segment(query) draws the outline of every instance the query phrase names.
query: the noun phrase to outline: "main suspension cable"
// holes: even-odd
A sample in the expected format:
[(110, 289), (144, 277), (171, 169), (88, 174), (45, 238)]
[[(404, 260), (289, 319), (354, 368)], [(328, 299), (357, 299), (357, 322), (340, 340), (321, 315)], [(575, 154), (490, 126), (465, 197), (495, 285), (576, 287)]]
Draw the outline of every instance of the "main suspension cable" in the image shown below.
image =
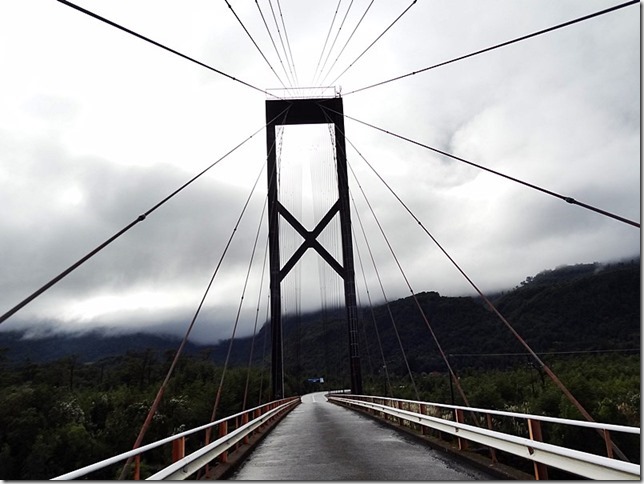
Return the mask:
[(358, 57), (343, 71), (329, 84), (335, 85), (339, 78), (343, 76), (367, 51), (393, 26), (396, 23), (406, 14), (417, 1), (418, 0), (413, 0), (411, 4), (386, 28)]
[(163, 49), (187, 60), (238, 83), (269, 96), (280, 99), (279, 97), (269, 92), (255, 86), (247, 82), (237, 78), (218, 69), (208, 65), (189, 56), (134, 31), (84, 8), (72, 3), (67, 0), (56, 0), (59, 2), (78, 11), (103, 22), (109, 25), (129, 34)]
[(461, 56), (415, 71), (386, 80), (345, 93), (344, 96), (360, 92), (399, 80), (462, 60), (516, 43), (584, 21), (609, 13), (640, 2), (639, 0), (631, 0), (625, 3), (585, 16), (545, 29), (504, 42)]
[[(627, 224), (640, 228), (639, 223), (591, 205), (579, 201), (571, 197), (560, 194), (542, 187), (508, 175), (444, 151), (376, 126), (367, 122), (359, 120), (355, 118), (345, 114), (346, 118), (392, 136), (458, 161), (514, 182), (564, 201), (569, 204), (576, 205)], [(322, 107), (333, 112), (337, 112), (327, 107)]]

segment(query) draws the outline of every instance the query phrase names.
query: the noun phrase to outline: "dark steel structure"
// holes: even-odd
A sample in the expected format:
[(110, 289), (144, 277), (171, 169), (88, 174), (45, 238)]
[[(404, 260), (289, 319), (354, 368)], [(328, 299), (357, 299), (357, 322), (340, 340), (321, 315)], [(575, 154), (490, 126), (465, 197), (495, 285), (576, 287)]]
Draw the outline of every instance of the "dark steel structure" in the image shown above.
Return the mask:
[[(349, 198), (342, 97), (329, 98), (277, 100), (266, 100), (268, 185), (268, 200), (271, 316), (272, 358), (272, 390), (274, 399), (282, 398), (284, 392), (283, 369), (283, 346), (281, 312), (281, 282), (309, 248), (314, 249), (338, 274), (344, 281), (344, 286), (348, 328), (351, 390), (355, 394), (362, 394), (362, 383), (358, 343), (357, 310)], [(277, 171), (275, 141), (276, 137), (276, 126), (297, 125), (303, 124), (333, 124), (335, 132), (335, 149), (337, 160), (338, 199), (313, 230), (309, 231), (278, 201)], [(284, 266), (280, 268), (280, 241), (279, 232), (280, 216), (302, 236), (304, 241)], [(342, 256), (342, 265), (316, 240), (337, 213), (340, 217)]]

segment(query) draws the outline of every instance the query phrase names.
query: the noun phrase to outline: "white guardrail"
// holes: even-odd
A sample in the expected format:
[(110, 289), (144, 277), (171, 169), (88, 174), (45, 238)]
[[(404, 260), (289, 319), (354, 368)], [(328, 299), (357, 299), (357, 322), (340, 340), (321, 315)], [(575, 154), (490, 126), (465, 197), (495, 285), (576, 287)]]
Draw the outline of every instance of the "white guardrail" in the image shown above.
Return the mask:
[[(528, 459), (534, 462), (558, 468), (591, 479), (624, 480), (640, 480), (640, 465), (590, 453), (575, 450), (519, 436), (504, 433), (426, 414), (421, 411), (430, 407), (449, 409), (453, 412), (472, 412), (523, 419), (529, 421), (546, 422), (592, 428), (604, 431), (640, 434), (640, 429), (636, 427), (608, 424), (492, 410), (372, 396), (338, 394), (329, 393), (326, 397), (331, 401), (351, 407), (359, 407), (374, 412), (379, 412), (464, 439)], [(418, 412), (408, 408), (418, 408)], [(409, 409), (399, 408), (405, 406)]]
[[(137, 457), (150, 450), (172, 442), (180, 441), (189, 435), (202, 431), (218, 427), (220, 434), (224, 428), (224, 435), (198, 450), (180, 459), (145, 480), (184, 480), (250, 435), (269, 420), (299, 403), (300, 397), (295, 397), (286, 399), (268, 403), (181, 433), (166, 438), (73, 471), (54, 478), (51, 480), (69, 480), (79, 478), (132, 457)], [(237, 429), (227, 432), (228, 422), (237, 422)], [(239, 424), (240, 419), (246, 423)], [(255, 416), (251, 420), (249, 416)]]

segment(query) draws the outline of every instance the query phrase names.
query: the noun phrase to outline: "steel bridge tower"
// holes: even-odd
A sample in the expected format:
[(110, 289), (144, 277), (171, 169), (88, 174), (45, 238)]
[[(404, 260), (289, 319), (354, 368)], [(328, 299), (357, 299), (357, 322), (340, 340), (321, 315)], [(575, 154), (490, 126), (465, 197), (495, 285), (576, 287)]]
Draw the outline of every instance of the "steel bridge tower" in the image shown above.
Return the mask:
[[(301, 258), (308, 249), (313, 249), (343, 278), (348, 329), (351, 390), (354, 394), (362, 394), (362, 383), (358, 340), (356, 291), (350, 213), (344, 126), (343, 103), (341, 97), (329, 98), (273, 100), (266, 100), (267, 143), (269, 245), (271, 314), (272, 360), (272, 390), (274, 399), (284, 397), (282, 321), (281, 316), (281, 282)], [(333, 124), (335, 133), (335, 150), (337, 162), (338, 199), (312, 231), (308, 231), (278, 200), (276, 150), (276, 127), (281, 125)], [(292, 226), (305, 240), (282, 268), (280, 261), (280, 243), (279, 226), (282, 219)], [(336, 215), (340, 217), (342, 260), (341, 265), (316, 239)]]

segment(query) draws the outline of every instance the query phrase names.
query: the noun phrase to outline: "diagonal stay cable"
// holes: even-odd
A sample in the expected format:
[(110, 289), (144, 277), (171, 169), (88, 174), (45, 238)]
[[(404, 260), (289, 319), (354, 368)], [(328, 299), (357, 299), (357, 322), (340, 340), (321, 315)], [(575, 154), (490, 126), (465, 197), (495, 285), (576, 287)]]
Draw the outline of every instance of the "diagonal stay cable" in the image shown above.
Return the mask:
[(356, 59), (329, 84), (334, 85), (338, 80), (341, 77), (376, 43), (381, 37), (408, 12), (414, 4), (416, 4), (417, 0), (413, 0), (411, 4), (385, 29)]
[(56, 0), (59, 2), (78, 11), (103, 22), (109, 25), (129, 34), (163, 49), (207, 69), (245, 86), (269, 96), (277, 98), (274, 94), (268, 92), (247, 82), (237, 78), (218, 69), (208, 65), (189, 56), (134, 31), (95, 13), (79, 6), (66, 0)]
[(322, 85), (326, 79), (330, 74), (337, 63), (340, 57), (345, 50), (360, 25), (373, 4), (375, 0), (371, 0), (365, 11), (352, 32), (349, 36), (347, 40), (336, 58), (332, 64), (324, 77), (321, 82)]
[(320, 70), (320, 77), (324, 71), (330, 56), (337, 41), (342, 29), (354, 3), (354, 0), (351, 0), (342, 20), (337, 31), (333, 41), (328, 51), (325, 59)]
[[(225, 378), (229, 363), (233, 345), (238, 327), (242, 308), (254, 260), (266, 207), (269, 199), (265, 198), (252, 250), (244, 283), (240, 300), (237, 311), (232, 333), (230, 339), (220, 381), (216, 395), (211, 416), (210, 422), (214, 422), (216, 418), (216, 414), (219, 407)], [(253, 187), (253, 193), (257, 185), (266, 166), (263, 166), (257, 178)], [(210, 437), (212, 428), (209, 428), (206, 433), (206, 444), (210, 443)], [(250, 200), (250, 196), (246, 203), (246, 207)]]
[(590, 19), (603, 15), (640, 2), (639, 0), (631, 0), (625, 3), (581, 17), (526, 35), (464, 55), (415, 71), (386, 80), (345, 93), (344, 96), (360, 92), (399, 80), (462, 60), (516, 43), (547, 33)]
[[(478, 287), (444, 248), (425, 226), (408, 207), (399, 196), (349, 140), (345, 138), (346, 140), (396, 199), (434, 243), (468, 282), (485, 303), (487, 307), (491, 310), (529, 353), (554, 383), (585, 418), (589, 421), (594, 422), (593, 418), (578, 400), (574, 396), (561, 380), (557, 376), (541, 359), (528, 344), (519, 334), (505, 317), (500, 313), (496, 307), (490, 300)], [(616, 454), (623, 460), (628, 461), (626, 457), (613, 441), (611, 443), (612, 447)], [(599, 430), (600, 436), (604, 434)]]
[(290, 79), (283, 62), (281, 55), (278, 50), (273, 37), (260, 6), (258, 0), (255, 0), (255, 2), (271, 42), (276, 53), (285, 75), (291, 87), (293, 87), (293, 81)]
[[(402, 266), (366, 194), (351, 165), (348, 164), (349, 168), (378, 227), (381, 234), (387, 245), (398, 268), (425, 323), (432, 337), (447, 368), (451, 378), (460, 394), (466, 406), (470, 406), (469, 401), (464, 392), (460, 384), (459, 379), (455, 373), (430, 323), (428, 318), (417, 297)], [(340, 131), (341, 133), (363, 160), (367, 161), (356, 148), (351, 141), (347, 139), (345, 134)]]
[(228, 0), (225, 0), (227, 5), (251, 41), (266, 63), (270, 69), (276, 77), (285, 90), (286, 86), (269, 61), (266, 57), (263, 52), (254, 39), (240, 18), (234, 10), (232, 6)]
[(314, 85), (316, 80), (322, 59), (327, 46), (328, 41), (340, 7), (342, 0), (338, 0), (338, 4), (337, 4), (333, 18), (327, 34), (326, 38), (315, 69), (313, 78), (310, 83)]
[[(442, 155), (485, 171), (530, 188), (562, 200), (571, 205), (576, 205), (638, 228), (641, 228), (639, 223), (599, 208), (585, 203), (542, 187), (511, 176), (492, 169), (420, 142), (392, 132), (376, 126), (367, 122), (359, 120), (355, 118), (345, 114), (345, 117), (354, 121), (389, 135)], [(338, 112), (327, 107), (322, 108), (333, 112), (337, 114)]]
[(269, 1), (269, 5), (274, 22), (275, 26), (277, 30), (279, 39), (284, 53), (284, 57), (286, 61), (291, 75), (291, 79), (296, 82), (294, 74), (288, 56), (284, 42), (275, 13), (272, 2), (272, 0), (267, 0)]
[[(429, 321), (423, 308), (422, 308), (405, 272), (402, 267), (398, 258), (370, 202), (351, 165), (348, 165), (353, 176), (382, 235), (402, 276), (421, 315), (437, 347), (442, 358), (445, 363), (451, 378), (458, 390), (466, 406), (471, 406), (460, 384), (459, 379), (455, 373)], [(351, 145), (355, 150), (355, 147), (352, 143)]]
[(260, 128), (217, 160), (203, 170), (138, 217), (108, 239), (52, 279), (5, 313), (0, 318), (0, 324), (39, 296), (109, 245), (131, 229), (136, 225), (144, 220), (151, 214), (178, 194), (235, 151), (251, 139), (261, 131), (275, 119), (276, 119), (289, 109), (288, 107), (272, 120)]
[[(359, 212), (356, 209), (356, 215), (363, 234), (370, 257), (385, 303), (399, 347), (401, 351), (405, 365), (417, 399), (420, 400), (417, 388), (406, 354), (397, 326), (394, 316), (381, 279), (380, 274), (371, 249), (371, 246), (366, 235)], [(387, 380), (388, 378), (388, 372), (387, 374)]]
[[(160, 387), (152, 405), (141, 428), (133, 447), (134, 450), (140, 446), (147, 431), (157, 410), (171, 376), (176, 366), (207, 297), (224, 259), (233, 240), (238, 228), (256, 188), (264, 168), (263, 164), (260, 173), (254, 184), (238, 218), (221, 256), (207, 286), (185, 334), (165, 378)], [(125, 475), (133, 457), (129, 457), (123, 467), (119, 477), (120, 480), (124, 479)]]
[[(368, 341), (364, 311), (361, 309), (364, 307), (362, 298), (362, 294), (356, 281), (356, 288), (357, 308), (359, 308), (358, 315), (358, 325), (362, 331), (360, 335), (362, 338), (359, 347), (365, 350), (369, 374), (373, 378), (375, 374), (371, 354), (370, 345), (367, 345)], [(352, 235), (354, 254), (358, 251), (358, 246), (356, 242), (356, 237), (354, 229), (352, 225)], [(368, 286), (364, 288), (368, 293)]]
[[(361, 219), (359, 211), (356, 208), (355, 212), (362, 231), (366, 246), (368, 250), (373, 267), (382, 293), (392, 326), (408, 373), (416, 398), (420, 399), (418, 391), (408, 360), (397, 326), (396, 322), (387, 297), (374, 256)], [(323, 113), (329, 123), (332, 124), (332, 120), (323, 109)], [(351, 195), (351, 199), (355, 208), (355, 201)], [(372, 214), (375, 219), (375, 214), (372, 210)], [(341, 130), (340, 133), (345, 136)], [(348, 180), (346, 180), (347, 184), (348, 187)], [(346, 159), (346, 153), (344, 153), (345, 157)], [(378, 220), (375, 221), (379, 224)], [(318, 103), (320, 107), (322, 106)]]
[[(382, 345), (380, 334), (376, 320), (373, 304), (367, 281), (361, 254), (357, 242), (357, 238), (355, 235), (355, 230), (353, 230), (356, 250), (368, 300), (372, 320), (375, 330), (376, 337), (383, 364), (383, 368), (386, 380), (386, 392), (391, 397), (393, 397), (393, 393), (389, 376), (388, 368), (386, 362)], [(360, 216), (353, 197), (351, 194), (351, 200), (358, 218)], [(364, 228), (360, 220), (359, 221), (362, 229), (363, 237), (367, 240)]]
[(290, 55), (290, 60), (293, 67), (294, 77), (296, 84), (299, 84), (299, 80), (297, 74), (297, 70), (296, 70), (294, 58), (292, 52), (283, 14), (281, 7), (280, 0), (277, 0), (278, 9), (283, 28), (289, 55)]

